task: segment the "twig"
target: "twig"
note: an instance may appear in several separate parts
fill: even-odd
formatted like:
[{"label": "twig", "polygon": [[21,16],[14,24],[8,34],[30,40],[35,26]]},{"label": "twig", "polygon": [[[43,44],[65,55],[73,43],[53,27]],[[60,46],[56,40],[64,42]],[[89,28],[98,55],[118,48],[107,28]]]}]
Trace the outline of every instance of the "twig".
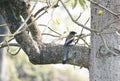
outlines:
[{"label": "twig", "polygon": [[119,55],[118,54],[111,50],[109,48],[107,44],[105,39],[102,34],[99,34],[102,40],[107,51],[110,52],[115,55]]},{"label": "twig", "polygon": [[53,32],[59,35],[60,36],[62,35],[51,28],[46,25],[42,24],[39,24],[39,26],[43,26],[48,28]]},{"label": "twig", "polygon": [[82,14],[81,11],[78,17],[77,17],[75,21],[78,21],[79,17],[80,18]]},{"label": "twig", "polygon": [[72,16],[67,8],[62,1],[63,0],[59,0],[67,12],[73,22],[82,27],[86,29],[87,30],[91,31],[92,32],[98,32],[98,30],[93,29],[83,25],[83,24],[80,23],[74,20]]},{"label": "twig", "polygon": [[[84,25],[86,25],[90,19],[89,17],[88,19],[85,23]],[[80,34],[82,34],[84,28],[83,27]]]},{"label": "twig", "polygon": [[9,26],[6,24],[0,24],[0,27],[5,26]]},{"label": "twig", "polygon": [[[23,27],[29,19],[31,17],[32,14],[31,13],[32,12],[38,1],[38,0],[36,2],[33,7],[30,13],[22,25],[19,27],[19,29],[13,34],[14,37],[15,35],[19,34],[24,31],[30,26],[39,18],[48,11],[47,10],[45,11],[41,15],[36,18],[35,18],[35,20],[32,21],[30,24],[28,24],[28,26],[24,28]],[[54,6],[54,5],[50,6],[48,9]],[[58,0],[57,3],[58,3]],[[55,4],[56,5],[56,4]],[[23,29],[22,29],[23,28]],[[22,30],[21,29],[22,29]]]},{"label": "twig", "polygon": [[40,12],[49,8],[49,6],[46,6],[42,8],[37,11],[34,15],[35,18]]},{"label": "twig", "polygon": [[7,44],[5,43],[8,42],[9,42],[13,40],[15,38],[12,37],[8,40],[4,40],[4,41],[0,43],[0,48],[4,47],[5,45],[5,48]]},{"label": "twig", "polygon": [[20,52],[21,48],[21,46],[15,53],[11,53],[11,55],[16,55]]},{"label": "twig", "polygon": [[82,38],[81,38],[88,47],[90,47],[90,45]]},{"label": "twig", "polygon": [[21,48],[21,47],[14,53],[10,52],[10,48],[8,44],[7,48],[8,46],[7,51],[10,55],[16,55],[20,52]]},{"label": "twig", "polygon": [[10,37],[14,35],[11,34],[0,34],[0,37]]},{"label": "twig", "polygon": [[[75,42],[75,46],[76,45],[83,34],[82,33],[84,28],[83,27],[79,35],[78,36],[77,41]],[[88,19],[85,23],[84,25],[86,25],[88,23],[89,19],[88,17]],[[83,37],[82,36],[82,38],[83,38]]]},{"label": "twig", "polygon": [[46,33],[42,33],[42,35],[48,35],[54,37],[59,37],[61,36],[57,36],[52,34]]},{"label": "twig", "polygon": [[106,29],[110,27],[110,25],[111,25],[119,21],[120,21],[120,19],[115,19],[117,20],[112,21],[103,27],[100,31],[101,32]]},{"label": "twig", "polygon": [[[21,49],[20,45],[15,43],[8,44],[8,41],[4,41],[7,43],[0,45],[0,48],[8,47],[7,50],[8,53],[12,55],[14,55],[18,54]],[[10,46],[15,46],[20,47],[19,50],[14,53],[11,53],[10,50]]]},{"label": "twig", "polygon": [[3,47],[11,46],[20,47],[20,45],[16,43],[14,43],[6,44],[8,43],[0,45],[0,48],[5,48]]}]

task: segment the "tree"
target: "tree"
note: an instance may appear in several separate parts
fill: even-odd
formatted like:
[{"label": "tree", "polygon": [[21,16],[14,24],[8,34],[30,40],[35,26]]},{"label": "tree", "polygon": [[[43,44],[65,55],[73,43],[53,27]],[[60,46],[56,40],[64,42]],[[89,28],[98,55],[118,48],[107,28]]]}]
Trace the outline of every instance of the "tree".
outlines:
[{"label": "tree", "polygon": [[[89,49],[89,47],[81,46],[73,45],[75,46],[70,46],[70,52],[69,50],[70,59],[67,63],[71,64],[85,67],[89,69],[90,71],[90,81],[118,81],[119,79],[119,66],[116,65],[119,63],[119,56],[120,52],[118,48],[118,39],[117,41],[118,36],[115,32],[120,33],[116,30],[116,26],[118,26],[119,22],[119,13],[117,15],[117,12],[119,12],[119,1],[118,0],[114,1],[110,0],[98,1],[96,0],[96,2],[94,1],[88,0],[92,3],[91,8],[91,15],[92,13],[91,20],[91,28],[89,28],[84,25],[80,23],[76,20],[74,19],[62,0],[55,1],[55,3],[54,4],[46,3],[49,5],[42,8],[34,15],[31,14],[32,11],[29,10],[29,5],[27,2],[16,0],[11,1],[9,0],[1,0],[0,3],[1,14],[4,18],[8,26],[11,33],[9,36],[11,36],[15,38],[18,43],[18,44],[2,42],[0,47],[11,46],[20,46],[28,56],[31,63],[36,64],[44,64],[61,63],[62,58],[64,53],[64,48],[62,45],[58,45],[51,43],[46,43],[48,44],[43,43],[41,35],[41,33],[38,29],[37,25],[35,21],[37,15],[43,11],[42,15],[43,14],[46,13],[48,8],[54,8],[58,7],[58,3],[62,3],[61,4],[67,12],[73,22],[82,27],[90,31],[92,35],[91,36],[91,45]],[[79,36],[78,34],[78,40],[84,36],[80,34]],[[22,24],[21,17],[25,20]],[[31,37],[28,32],[28,30],[31,34]],[[73,61],[75,58],[76,62]],[[100,3],[98,5],[97,1],[98,2]],[[36,1],[35,5],[37,2],[37,0]],[[8,42],[10,41],[9,39]]]},{"label": "tree", "polygon": [[[91,1],[94,4],[91,4],[91,18],[92,16],[91,23],[91,28],[97,30],[101,32],[97,33],[93,33],[91,37],[91,47],[90,62],[90,80],[93,81],[119,81],[120,77],[119,78],[120,73],[119,70],[120,66],[118,65],[120,60],[119,57],[120,52],[119,49],[119,44],[118,40],[119,36],[116,33],[119,27],[119,14],[118,16],[119,10],[119,6],[116,5],[120,4],[117,0],[113,1],[114,0],[105,0],[103,1],[95,0],[101,4],[96,4],[95,2]],[[104,13],[101,15],[96,12],[100,10],[102,10]],[[99,6],[96,6],[97,5]]]},{"label": "tree", "polygon": [[[1,48],[3,49],[0,49],[0,81],[6,81],[6,77],[7,79],[6,74],[6,57],[5,59],[6,53],[5,48]],[[6,26],[2,25],[0,27],[0,34],[5,34],[7,30],[6,31]],[[1,24],[5,24],[5,22],[2,16],[0,14],[0,22]],[[0,42],[4,41],[5,37],[0,37]]]}]

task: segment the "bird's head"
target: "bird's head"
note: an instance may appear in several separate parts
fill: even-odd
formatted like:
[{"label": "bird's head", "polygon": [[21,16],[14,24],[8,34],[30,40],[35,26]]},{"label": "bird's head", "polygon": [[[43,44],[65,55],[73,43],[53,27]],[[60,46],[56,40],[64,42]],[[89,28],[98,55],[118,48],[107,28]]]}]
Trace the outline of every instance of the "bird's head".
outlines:
[{"label": "bird's head", "polygon": [[73,35],[78,34],[74,31],[72,31],[68,34]]}]

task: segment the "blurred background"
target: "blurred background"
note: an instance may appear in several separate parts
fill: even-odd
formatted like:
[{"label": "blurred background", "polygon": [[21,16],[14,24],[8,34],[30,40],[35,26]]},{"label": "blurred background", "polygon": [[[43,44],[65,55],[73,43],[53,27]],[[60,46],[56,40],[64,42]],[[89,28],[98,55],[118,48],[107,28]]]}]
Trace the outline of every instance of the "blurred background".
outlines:
[{"label": "blurred background", "polygon": [[56,64],[44,65],[34,65],[30,63],[26,55],[22,53],[15,56],[7,55],[7,63],[6,70],[7,68],[6,74],[7,74],[6,76],[7,80],[5,81],[89,81],[89,77],[88,70],[84,68],[81,68],[77,66],[69,65],[65,64],[67,65],[58,64],[54,65]]}]

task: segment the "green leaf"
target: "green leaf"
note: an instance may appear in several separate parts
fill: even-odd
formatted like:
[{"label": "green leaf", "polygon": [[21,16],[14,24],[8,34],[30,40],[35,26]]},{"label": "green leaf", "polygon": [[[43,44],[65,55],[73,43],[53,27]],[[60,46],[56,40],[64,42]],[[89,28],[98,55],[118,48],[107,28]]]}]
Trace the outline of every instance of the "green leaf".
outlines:
[{"label": "green leaf", "polygon": [[74,2],[72,6],[73,9],[76,7],[77,3],[78,0],[74,0]]},{"label": "green leaf", "polygon": [[84,10],[86,6],[86,4],[85,0],[79,0],[79,4],[83,7]]},{"label": "green leaf", "polygon": [[67,3],[71,0],[66,0],[65,3]]}]

